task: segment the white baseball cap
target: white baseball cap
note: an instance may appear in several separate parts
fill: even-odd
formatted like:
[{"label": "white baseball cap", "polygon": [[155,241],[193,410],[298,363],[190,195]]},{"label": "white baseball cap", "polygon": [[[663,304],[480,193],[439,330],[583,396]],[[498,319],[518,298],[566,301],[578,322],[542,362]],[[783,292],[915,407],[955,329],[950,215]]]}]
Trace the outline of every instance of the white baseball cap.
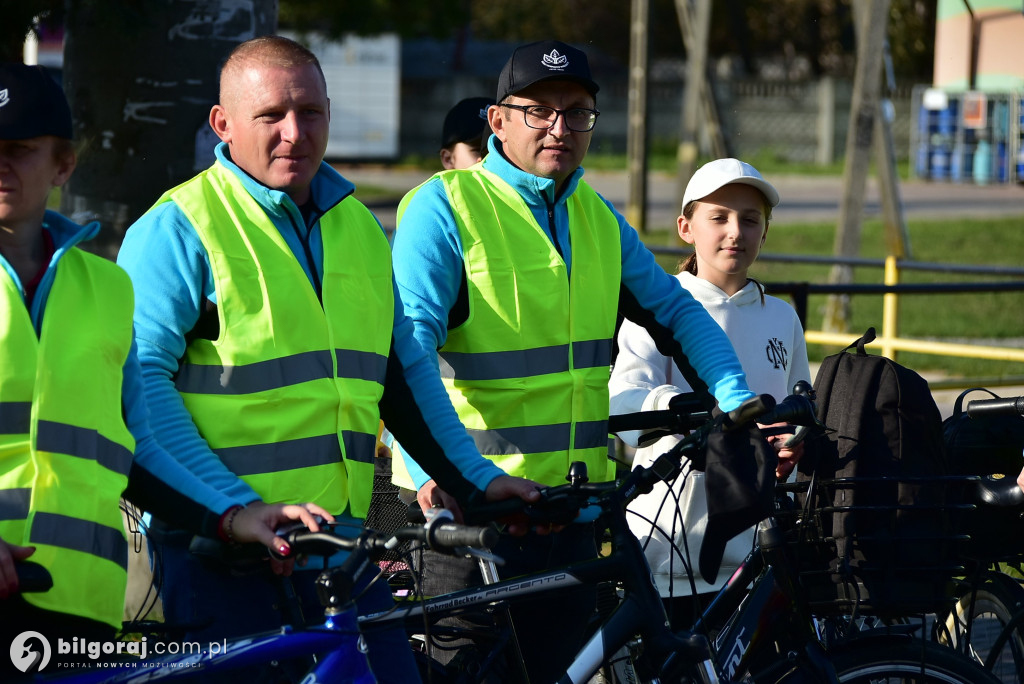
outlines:
[{"label": "white baseball cap", "polygon": [[691,178],[686,187],[682,202],[683,210],[691,201],[700,200],[726,185],[736,183],[753,186],[763,194],[771,207],[778,206],[780,199],[777,190],[751,165],[734,158],[722,158],[707,163],[698,169]]}]

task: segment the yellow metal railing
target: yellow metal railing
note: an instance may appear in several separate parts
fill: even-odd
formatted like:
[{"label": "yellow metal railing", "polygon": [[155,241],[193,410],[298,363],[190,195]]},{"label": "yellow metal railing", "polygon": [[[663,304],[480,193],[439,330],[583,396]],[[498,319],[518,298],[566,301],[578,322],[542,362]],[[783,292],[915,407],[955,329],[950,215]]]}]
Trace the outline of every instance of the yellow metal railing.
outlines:
[{"label": "yellow metal railing", "polygon": [[[883,356],[895,360],[897,350],[945,356],[955,356],[1024,363],[1024,349],[959,343],[950,343],[902,338],[898,336],[899,295],[894,292],[888,292],[883,295],[882,331],[868,347],[878,348]],[[1003,386],[1024,384],[1024,377],[1014,376],[998,378],[956,378],[928,383],[935,389],[980,386]],[[851,335],[814,330],[805,330],[805,338],[808,343],[845,346],[857,338]],[[886,258],[884,268],[884,285],[891,286],[899,284],[899,269],[897,257],[891,256]]]},{"label": "yellow metal railing", "polygon": [[[1024,284],[1019,281],[1002,283],[951,283],[935,285],[900,285],[901,266],[906,270],[945,271],[1021,277],[1024,269],[963,266],[900,261],[896,256],[889,256],[884,261],[876,259],[797,255],[763,254],[759,258],[763,261],[828,264],[843,263],[863,267],[882,267],[884,271],[884,285],[831,285],[803,283],[765,283],[768,290],[774,293],[791,295],[805,329],[806,343],[844,347],[853,342],[858,335],[806,329],[807,298],[809,294],[883,294],[882,327],[880,333],[868,347],[878,349],[882,355],[895,360],[898,350],[944,356],[955,356],[1024,363],[1024,349],[976,344],[939,342],[898,337],[899,290],[921,292],[950,292],[1024,290]],[[932,389],[949,389],[979,386],[999,386],[1024,385],[1024,375],[980,378],[953,378],[929,382]],[[689,249],[655,247],[650,247],[652,252],[682,257],[690,253]]]}]

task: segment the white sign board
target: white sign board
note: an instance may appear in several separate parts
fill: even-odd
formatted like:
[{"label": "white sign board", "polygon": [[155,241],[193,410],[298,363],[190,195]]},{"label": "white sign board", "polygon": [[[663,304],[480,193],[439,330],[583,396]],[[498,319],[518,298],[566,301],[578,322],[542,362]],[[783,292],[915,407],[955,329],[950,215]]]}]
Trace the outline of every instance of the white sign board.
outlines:
[{"label": "white sign board", "polygon": [[401,44],[397,35],[387,34],[374,37],[348,36],[340,41],[328,41],[308,36],[295,37],[317,55],[324,73],[331,104],[330,136],[326,154],[327,159],[393,159],[399,155],[400,109]]}]

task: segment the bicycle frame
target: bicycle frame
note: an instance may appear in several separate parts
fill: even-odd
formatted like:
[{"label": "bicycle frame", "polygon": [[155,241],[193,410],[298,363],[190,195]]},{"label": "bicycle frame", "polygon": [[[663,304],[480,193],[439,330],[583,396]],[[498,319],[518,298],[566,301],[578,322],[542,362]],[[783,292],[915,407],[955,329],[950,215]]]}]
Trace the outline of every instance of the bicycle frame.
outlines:
[{"label": "bicycle frame", "polygon": [[[667,661],[677,659],[683,665],[698,663],[706,674],[701,681],[712,683],[719,682],[706,638],[696,635],[686,638],[674,635],[668,630],[668,620],[647,566],[639,542],[625,524],[625,514],[609,516],[613,552],[607,556],[571,564],[557,569],[530,574],[403,605],[399,609],[358,617],[360,629],[390,628],[402,623],[413,626],[420,620],[451,616],[465,609],[484,606],[497,601],[516,599],[614,579],[623,582],[625,597],[577,654],[561,682],[585,682],[602,663],[638,633],[661,647]],[[660,615],[661,623],[651,628],[651,615]]]},{"label": "bicycle frame", "polygon": [[40,676],[37,681],[64,684],[141,684],[157,678],[161,680],[186,681],[199,675],[220,674],[248,667],[265,667],[269,661],[310,657],[316,654],[324,655],[308,673],[318,684],[372,684],[376,681],[368,669],[356,622],[354,608],[332,615],[320,626],[299,630],[287,626],[278,631],[227,641],[224,651],[172,656],[141,662],[104,666],[63,676]]},{"label": "bicycle frame", "polygon": [[[823,646],[819,643],[808,611],[795,592],[793,580],[795,570],[786,556],[782,534],[769,518],[757,544],[690,632],[673,633],[639,540],[628,527],[622,501],[625,486],[609,495],[604,519],[611,533],[612,551],[610,555],[413,602],[389,611],[359,617],[360,629],[391,628],[403,623],[408,627],[500,601],[508,601],[611,580],[621,584],[624,594],[615,609],[606,617],[570,663],[559,684],[578,684],[587,681],[607,660],[638,636],[643,646],[643,659],[662,675],[687,673],[705,683],[724,682],[743,674],[755,661],[770,662],[780,677],[795,666],[791,658],[780,662],[775,648],[766,651],[778,635],[768,628],[785,619],[797,626],[784,630],[790,645],[798,646],[820,681],[836,681]],[[723,628],[713,643],[710,638],[712,628]],[[746,589],[754,581],[753,590]]]}]

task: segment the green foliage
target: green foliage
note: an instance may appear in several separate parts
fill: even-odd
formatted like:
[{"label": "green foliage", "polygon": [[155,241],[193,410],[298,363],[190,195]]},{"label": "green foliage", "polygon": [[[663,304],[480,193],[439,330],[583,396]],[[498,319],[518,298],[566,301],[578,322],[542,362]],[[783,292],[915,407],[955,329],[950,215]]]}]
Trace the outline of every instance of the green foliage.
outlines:
[{"label": "green foliage", "polygon": [[[439,3],[403,0],[280,0],[279,20],[281,27],[302,31],[322,31],[334,36],[350,33],[364,35],[393,31],[404,37],[429,37],[523,42],[551,38],[595,48],[624,65],[629,64],[630,2],[619,0],[499,0],[478,1],[462,0]],[[855,52],[852,0],[713,0],[708,48],[711,59],[728,56],[736,57],[734,64],[748,75],[756,75],[760,59],[775,58],[789,71],[800,71],[801,57],[811,74],[852,75]],[[896,77],[912,82],[930,81],[932,68],[935,12],[934,4],[916,0],[891,0],[889,34]],[[685,55],[675,0],[650,0],[648,42],[652,59],[682,59]]]},{"label": "green foliage", "polygon": [[447,38],[454,35],[469,22],[470,2],[466,0],[435,3],[412,0],[281,0],[278,17],[280,28],[303,32],[322,32],[336,38],[346,34],[371,35],[393,31],[403,37],[423,37]]}]

